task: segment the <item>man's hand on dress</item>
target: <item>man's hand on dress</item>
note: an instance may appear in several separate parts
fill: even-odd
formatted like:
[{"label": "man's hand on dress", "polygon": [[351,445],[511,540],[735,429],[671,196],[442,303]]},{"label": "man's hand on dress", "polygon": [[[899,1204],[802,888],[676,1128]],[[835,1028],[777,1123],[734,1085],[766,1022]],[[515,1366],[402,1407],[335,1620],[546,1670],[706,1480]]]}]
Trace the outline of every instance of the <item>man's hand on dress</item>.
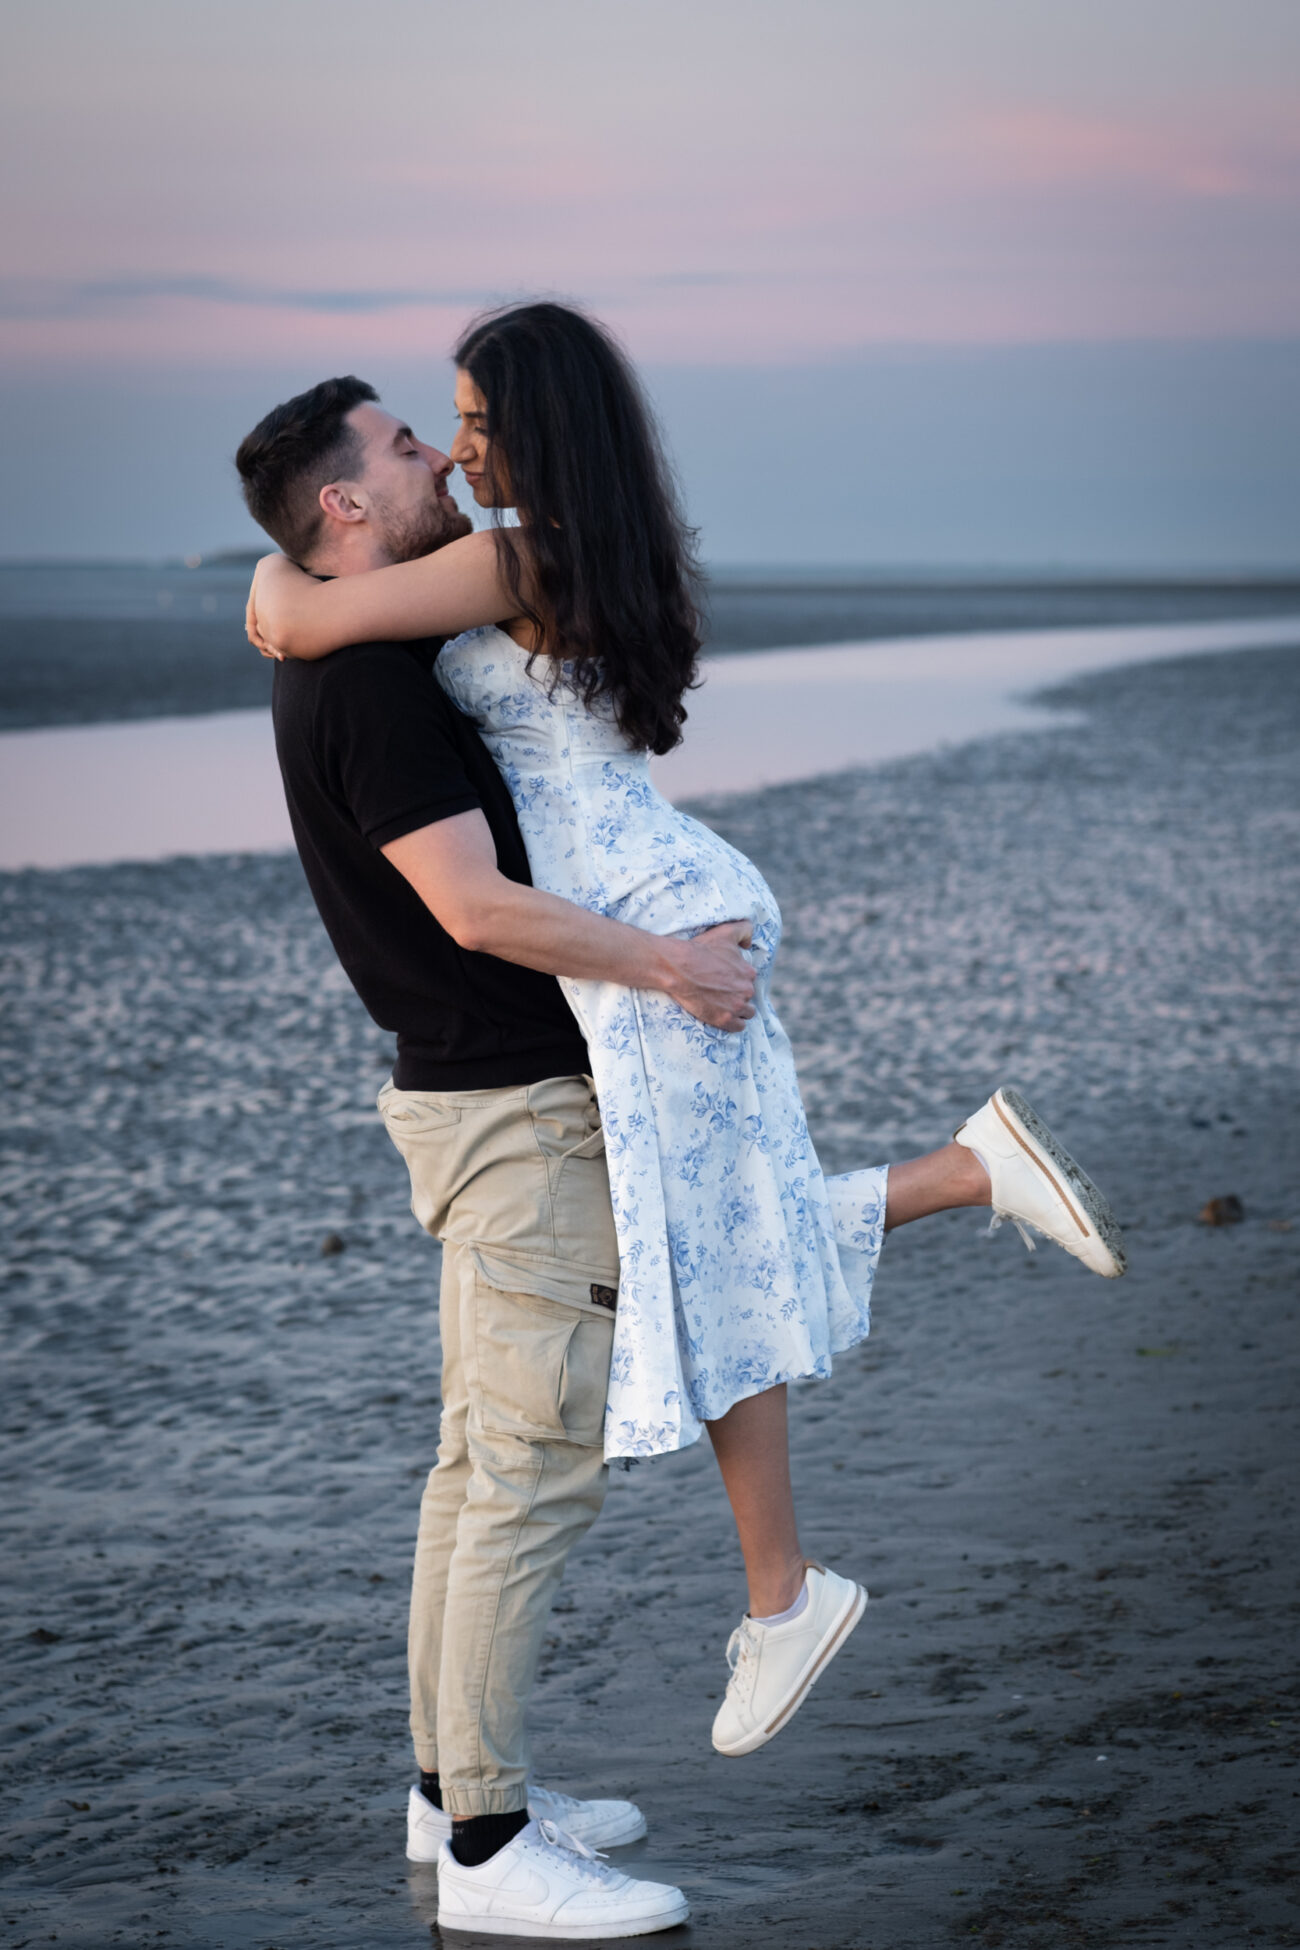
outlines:
[{"label": "man's hand on dress", "polygon": [[737,921],[718,925],[686,941],[673,943],[681,973],[668,992],[681,1007],[710,1026],[732,1032],[742,1031],[755,1014],[752,999],[756,983],[754,968],[744,952],[752,942],[752,923]]}]

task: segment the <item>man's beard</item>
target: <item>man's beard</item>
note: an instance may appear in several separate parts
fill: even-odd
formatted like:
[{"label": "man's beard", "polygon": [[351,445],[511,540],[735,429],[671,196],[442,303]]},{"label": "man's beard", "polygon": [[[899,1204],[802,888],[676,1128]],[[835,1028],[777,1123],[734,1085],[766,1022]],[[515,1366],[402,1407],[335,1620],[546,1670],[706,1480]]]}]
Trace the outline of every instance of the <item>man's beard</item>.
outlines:
[{"label": "man's beard", "polygon": [[386,552],[393,563],[409,561],[428,554],[449,542],[472,533],[473,525],[467,516],[456,507],[449,497],[439,497],[415,510],[399,510],[382,500],[372,505],[371,521],[381,539]]}]

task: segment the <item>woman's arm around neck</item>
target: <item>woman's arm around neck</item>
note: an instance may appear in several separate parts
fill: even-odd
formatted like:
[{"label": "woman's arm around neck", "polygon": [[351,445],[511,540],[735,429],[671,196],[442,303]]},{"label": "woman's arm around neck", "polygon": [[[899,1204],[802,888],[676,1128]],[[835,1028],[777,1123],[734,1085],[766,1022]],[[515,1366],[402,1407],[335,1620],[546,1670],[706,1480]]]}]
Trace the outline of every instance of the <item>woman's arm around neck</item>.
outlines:
[{"label": "woman's arm around neck", "polygon": [[449,636],[480,625],[514,622],[520,601],[509,592],[495,533],[481,532],[450,543],[431,554],[411,561],[320,582],[280,555],[267,557],[258,565],[248,603],[249,636],[255,643],[291,657],[312,660],[352,643],[413,640],[433,635]]}]

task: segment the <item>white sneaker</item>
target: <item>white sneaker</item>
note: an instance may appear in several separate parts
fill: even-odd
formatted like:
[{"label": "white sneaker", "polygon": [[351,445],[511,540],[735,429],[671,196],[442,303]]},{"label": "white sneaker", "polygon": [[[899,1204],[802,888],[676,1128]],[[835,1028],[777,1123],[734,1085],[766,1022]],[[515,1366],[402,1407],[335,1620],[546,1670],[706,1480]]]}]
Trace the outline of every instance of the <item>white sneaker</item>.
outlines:
[{"label": "white sneaker", "polygon": [[764,1625],[747,1616],[732,1635],[726,1652],[733,1672],[712,1729],[713,1747],[724,1755],[741,1756],[759,1749],[790,1721],[813,1684],[862,1618],[868,1600],[864,1587],[812,1563],[807,1570],[808,1603],[798,1617],[776,1625]]},{"label": "white sneaker", "polygon": [[[593,1849],[620,1847],[642,1839],[648,1833],[645,1817],[634,1803],[624,1800],[584,1801],[528,1782],[527,1787],[527,1810],[534,1820],[547,1819]],[[430,1804],[417,1785],[411,1787],[408,1799],[406,1856],[411,1862],[437,1862],[442,1842],[451,1840],[452,1816]]]},{"label": "white sneaker", "polygon": [[547,1820],[591,1849],[609,1849],[628,1845],[645,1837],[647,1830],[646,1818],[632,1801],[614,1799],[582,1800],[529,1782],[527,1788],[529,1815],[537,1821]]},{"label": "white sneaker", "polygon": [[578,1940],[629,1937],[671,1928],[687,1920],[690,1909],[681,1891],[673,1886],[634,1880],[609,1865],[573,1836],[546,1820],[529,1822],[510,1843],[483,1864],[470,1868],[457,1863],[449,1843],[443,1844],[438,1863],[438,1928],[476,1933]]},{"label": "white sneaker", "polygon": [[1128,1267],[1121,1232],[1109,1204],[1019,1093],[1002,1087],[955,1134],[956,1142],[979,1154],[991,1178],[992,1230],[1004,1219],[1012,1220],[1030,1250],[1036,1250],[1029,1228],[1046,1236],[1102,1277],[1120,1278]]}]

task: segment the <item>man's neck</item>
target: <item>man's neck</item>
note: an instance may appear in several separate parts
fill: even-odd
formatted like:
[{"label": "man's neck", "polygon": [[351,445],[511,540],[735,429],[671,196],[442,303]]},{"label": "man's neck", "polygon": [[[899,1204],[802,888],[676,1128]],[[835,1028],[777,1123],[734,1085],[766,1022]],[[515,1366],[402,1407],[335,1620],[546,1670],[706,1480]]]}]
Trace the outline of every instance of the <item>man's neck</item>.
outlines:
[{"label": "man's neck", "polygon": [[334,537],[300,564],[310,574],[321,577],[341,577],[392,565],[393,559],[377,536],[367,528],[348,529],[342,536]]}]

